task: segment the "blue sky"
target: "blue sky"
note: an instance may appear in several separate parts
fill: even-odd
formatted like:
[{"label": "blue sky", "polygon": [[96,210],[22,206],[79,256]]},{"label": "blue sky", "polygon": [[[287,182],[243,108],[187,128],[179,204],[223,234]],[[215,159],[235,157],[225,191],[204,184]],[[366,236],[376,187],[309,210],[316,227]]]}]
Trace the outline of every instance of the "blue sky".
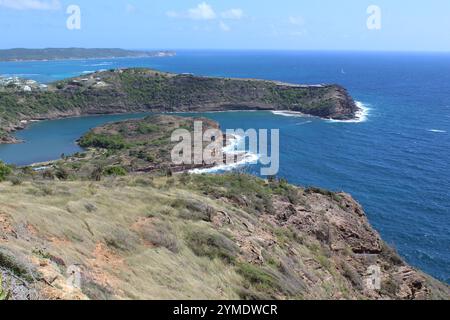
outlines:
[{"label": "blue sky", "polygon": [[[290,0],[204,0],[69,0],[0,0],[0,48],[23,47],[102,47],[180,49],[280,49],[303,50],[388,50],[411,51],[450,51],[450,0],[444,0],[403,0],[318,0],[312,1]],[[81,10],[81,30],[68,30],[66,26],[66,8],[72,4],[78,5]],[[371,5],[377,5],[381,11],[381,30],[369,30],[366,23],[369,16],[366,9]]]}]

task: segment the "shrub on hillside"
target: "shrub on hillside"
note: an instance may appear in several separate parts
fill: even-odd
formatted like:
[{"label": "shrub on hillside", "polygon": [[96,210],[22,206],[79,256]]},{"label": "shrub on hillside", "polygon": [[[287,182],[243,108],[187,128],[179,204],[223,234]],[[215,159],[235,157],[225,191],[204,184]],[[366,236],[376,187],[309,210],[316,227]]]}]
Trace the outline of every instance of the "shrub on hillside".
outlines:
[{"label": "shrub on hillside", "polygon": [[113,167],[108,167],[104,169],[103,173],[108,176],[123,176],[127,175],[127,170],[120,166],[111,166]]},{"label": "shrub on hillside", "polygon": [[198,256],[203,256],[208,257],[212,259],[219,258],[229,263],[233,263],[235,260],[239,251],[239,249],[235,243],[228,238],[222,234],[212,230],[204,230],[196,227],[196,230],[192,230],[187,236],[187,243],[191,250]]},{"label": "shrub on hillside", "polygon": [[5,164],[1,161],[0,162],[0,182],[4,181],[6,178],[6,176],[12,173],[12,171],[11,167]]},{"label": "shrub on hillside", "polygon": [[122,137],[115,135],[107,135],[95,134],[91,132],[81,138],[79,142],[80,146],[84,148],[93,147],[97,148],[110,149],[122,149],[126,147],[126,144]]}]

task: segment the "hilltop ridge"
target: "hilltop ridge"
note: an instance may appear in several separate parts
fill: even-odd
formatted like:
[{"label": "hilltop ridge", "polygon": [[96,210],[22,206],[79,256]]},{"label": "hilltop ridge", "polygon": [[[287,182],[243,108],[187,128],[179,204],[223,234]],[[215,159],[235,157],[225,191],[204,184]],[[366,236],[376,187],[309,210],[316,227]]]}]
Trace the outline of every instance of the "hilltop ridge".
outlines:
[{"label": "hilltop ridge", "polygon": [[288,84],[264,80],[220,78],[195,76],[190,74],[176,74],[147,69],[132,68],[102,71],[52,83],[45,87],[35,90],[11,83],[0,88],[0,143],[12,143],[17,142],[9,133],[25,127],[27,121],[94,114],[130,113],[137,112],[198,112],[240,110],[288,110],[325,118],[344,120],[355,118],[358,108],[346,89],[338,85],[308,85]]}]

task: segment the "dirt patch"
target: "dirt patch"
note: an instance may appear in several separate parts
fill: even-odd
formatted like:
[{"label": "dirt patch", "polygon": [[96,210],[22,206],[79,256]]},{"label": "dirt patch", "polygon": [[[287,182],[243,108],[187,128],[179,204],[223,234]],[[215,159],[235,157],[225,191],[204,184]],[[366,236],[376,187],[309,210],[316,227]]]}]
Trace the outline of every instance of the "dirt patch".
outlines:
[{"label": "dirt patch", "polygon": [[8,214],[0,212],[0,242],[3,241],[8,241],[8,238],[11,237],[17,238],[17,233],[13,226],[11,216]]},{"label": "dirt patch", "polygon": [[96,244],[95,248],[92,253],[93,258],[88,261],[87,269],[90,277],[95,283],[103,287],[108,288],[115,288],[118,294],[120,290],[120,286],[118,285],[120,281],[116,276],[107,271],[109,269],[116,271],[120,271],[127,268],[125,260],[120,256],[113,251],[103,242],[100,242]]}]

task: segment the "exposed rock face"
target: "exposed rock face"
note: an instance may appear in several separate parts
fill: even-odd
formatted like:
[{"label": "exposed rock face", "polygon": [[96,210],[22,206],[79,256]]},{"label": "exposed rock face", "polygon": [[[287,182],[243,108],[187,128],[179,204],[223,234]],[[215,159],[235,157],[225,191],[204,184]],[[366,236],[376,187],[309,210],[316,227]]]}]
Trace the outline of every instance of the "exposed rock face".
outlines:
[{"label": "exposed rock face", "polygon": [[[379,235],[370,225],[362,208],[350,195],[343,193],[333,193],[319,189],[307,189],[295,200],[296,204],[282,196],[275,196],[274,203],[274,214],[265,214],[259,217],[259,221],[267,222],[273,226],[287,229],[292,231],[305,242],[310,242],[318,241],[329,263],[334,264],[341,274],[352,283],[355,298],[364,296],[370,299],[425,299],[443,297],[450,295],[449,287],[443,284],[438,285],[436,281],[405,264],[403,260],[388,246],[383,242]],[[236,236],[242,242],[240,246],[247,260],[255,264],[263,264],[264,260],[261,254],[264,250],[277,244],[276,237],[264,230],[264,223],[258,224],[250,224],[244,223],[247,231]],[[308,276],[308,272],[298,270],[298,276],[306,283],[305,290],[312,292],[328,277],[333,277],[327,271],[328,265],[321,265],[312,259],[305,259],[306,268],[322,269],[324,274],[322,279]],[[381,269],[380,290],[373,290],[368,283],[371,275],[370,271],[373,266]],[[302,254],[292,248],[288,248],[288,255],[298,256]],[[344,298],[338,294],[328,298]],[[299,267],[292,265],[293,270]]]}]

